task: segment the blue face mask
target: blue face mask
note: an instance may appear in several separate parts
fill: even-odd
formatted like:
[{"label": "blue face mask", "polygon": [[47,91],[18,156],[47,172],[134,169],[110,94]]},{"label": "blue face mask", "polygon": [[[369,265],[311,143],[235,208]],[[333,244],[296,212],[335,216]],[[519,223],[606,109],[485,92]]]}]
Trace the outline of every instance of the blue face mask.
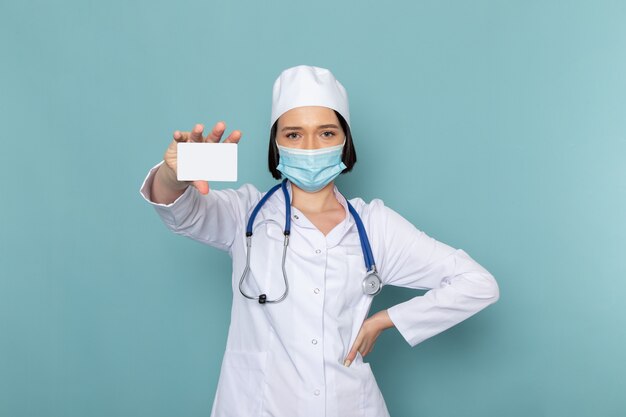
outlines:
[{"label": "blue face mask", "polygon": [[345,139],[341,145],[317,149],[296,149],[277,145],[279,152],[279,163],[276,169],[280,172],[294,184],[305,191],[312,192],[318,191],[328,184],[342,172],[346,167],[342,160],[342,153],[345,143]]}]

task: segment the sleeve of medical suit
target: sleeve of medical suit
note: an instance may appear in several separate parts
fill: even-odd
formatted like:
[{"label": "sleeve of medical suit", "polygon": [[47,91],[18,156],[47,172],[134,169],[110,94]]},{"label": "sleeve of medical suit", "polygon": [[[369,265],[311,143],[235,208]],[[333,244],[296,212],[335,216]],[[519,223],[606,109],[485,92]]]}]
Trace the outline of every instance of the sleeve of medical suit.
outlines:
[{"label": "sleeve of medical suit", "polygon": [[145,200],[152,205],[168,229],[176,233],[225,251],[229,251],[234,239],[239,223],[254,199],[258,199],[259,195],[258,190],[251,185],[247,184],[236,190],[232,189],[218,190],[210,189],[209,193],[205,195],[201,194],[195,187],[190,186],[173,202],[169,204],[155,203],[151,198],[151,187],[158,168],[164,162],[162,161],[150,170],[140,189],[140,193]]},{"label": "sleeve of medical suit", "polygon": [[413,346],[449,328],[473,315],[499,299],[499,286],[492,275],[462,250],[453,248],[434,239],[418,229],[397,213],[382,204],[382,221],[380,236],[383,242],[384,255],[379,263],[381,276],[385,284],[410,288],[428,290],[423,296],[418,296],[388,308],[389,317],[406,341]]}]

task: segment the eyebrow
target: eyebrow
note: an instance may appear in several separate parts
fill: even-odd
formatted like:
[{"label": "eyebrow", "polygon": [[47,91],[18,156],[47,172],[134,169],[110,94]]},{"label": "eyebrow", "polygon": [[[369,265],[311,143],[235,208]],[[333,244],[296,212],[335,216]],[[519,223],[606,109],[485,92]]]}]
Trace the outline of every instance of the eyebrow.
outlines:
[{"label": "eyebrow", "polygon": [[[340,128],[337,125],[333,124],[325,124],[317,127],[317,129],[333,128],[338,129]],[[301,130],[302,128],[303,127],[295,126],[286,126],[281,129],[281,133],[282,131],[291,130]]]}]

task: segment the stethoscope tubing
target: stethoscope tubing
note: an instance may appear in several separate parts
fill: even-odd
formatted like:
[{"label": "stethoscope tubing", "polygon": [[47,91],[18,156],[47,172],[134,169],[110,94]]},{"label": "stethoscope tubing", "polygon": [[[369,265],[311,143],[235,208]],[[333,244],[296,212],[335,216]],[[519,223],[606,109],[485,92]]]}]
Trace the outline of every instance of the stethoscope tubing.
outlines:
[{"label": "stethoscope tubing", "polygon": [[360,238],[360,242],[364,258],[365,265],[368,272],[376,269],[373,255],[365,229],[362,221],[356,211],[350,203],[350,202],[346,200],[349,210],[353,217],[355,221]]},{"label": "stethoscope tubing", "polygon": [[[291,220],[291,200],[286,186],[287,178],[280,183],[275,185],[262,197],[253,210],[248,221],[246,228],[246,265],[239,282],[239,289],[242,295],[247,298],[257,300],[262,304],[269,303],[276,303],[285,299],[288,293],[289,288],[285,265],[286,253],[289,243]],[[280,298],[272,300],[268,300],[266,294],[261,294],[255,297],[246,294],[243,290],[243,282],[250,269],[250,255],[251,251],[254,221],[260,210],[266,202],[280,187],[285,197],[285,207],[286,211],[284,232],[284,239],[282,259],[282,271],[285,284],[285,290]],[[363,292],[370,295],[375,295],[379,293],[382,286],[381,280],[378,276],[373,254],[365,228],[360,217],[350,202],[346,200],[349,211],[354,219],[358,232],[367,274],[363,281]]]}]

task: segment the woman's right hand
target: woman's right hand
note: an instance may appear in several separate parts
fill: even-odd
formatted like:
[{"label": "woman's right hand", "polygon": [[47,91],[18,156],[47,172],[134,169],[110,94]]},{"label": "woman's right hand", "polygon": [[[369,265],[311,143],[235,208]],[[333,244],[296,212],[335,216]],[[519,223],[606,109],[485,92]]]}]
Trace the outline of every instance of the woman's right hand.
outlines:
[{"label": "woman's right hand", "polygon": [[[173,140],[168,147],[164,155],[165,164],[174,172],[175,178],[177,174],[177,142],[209,142],[216,143],[220,141],[225,131],[226,127],[225,123],[221,121],[216,123],[211,132],[207,136],[203,138],[204,125],[197,123],[191,132],[183,132],[176,130],[173,135]],[[202,194],[207,194],[209,190],[208,182],[203,180],[195,181],[183,181],[192,185]],[[241,138],[241,132],[235,129],[224,141],[224,143],[238,143]]]}]

